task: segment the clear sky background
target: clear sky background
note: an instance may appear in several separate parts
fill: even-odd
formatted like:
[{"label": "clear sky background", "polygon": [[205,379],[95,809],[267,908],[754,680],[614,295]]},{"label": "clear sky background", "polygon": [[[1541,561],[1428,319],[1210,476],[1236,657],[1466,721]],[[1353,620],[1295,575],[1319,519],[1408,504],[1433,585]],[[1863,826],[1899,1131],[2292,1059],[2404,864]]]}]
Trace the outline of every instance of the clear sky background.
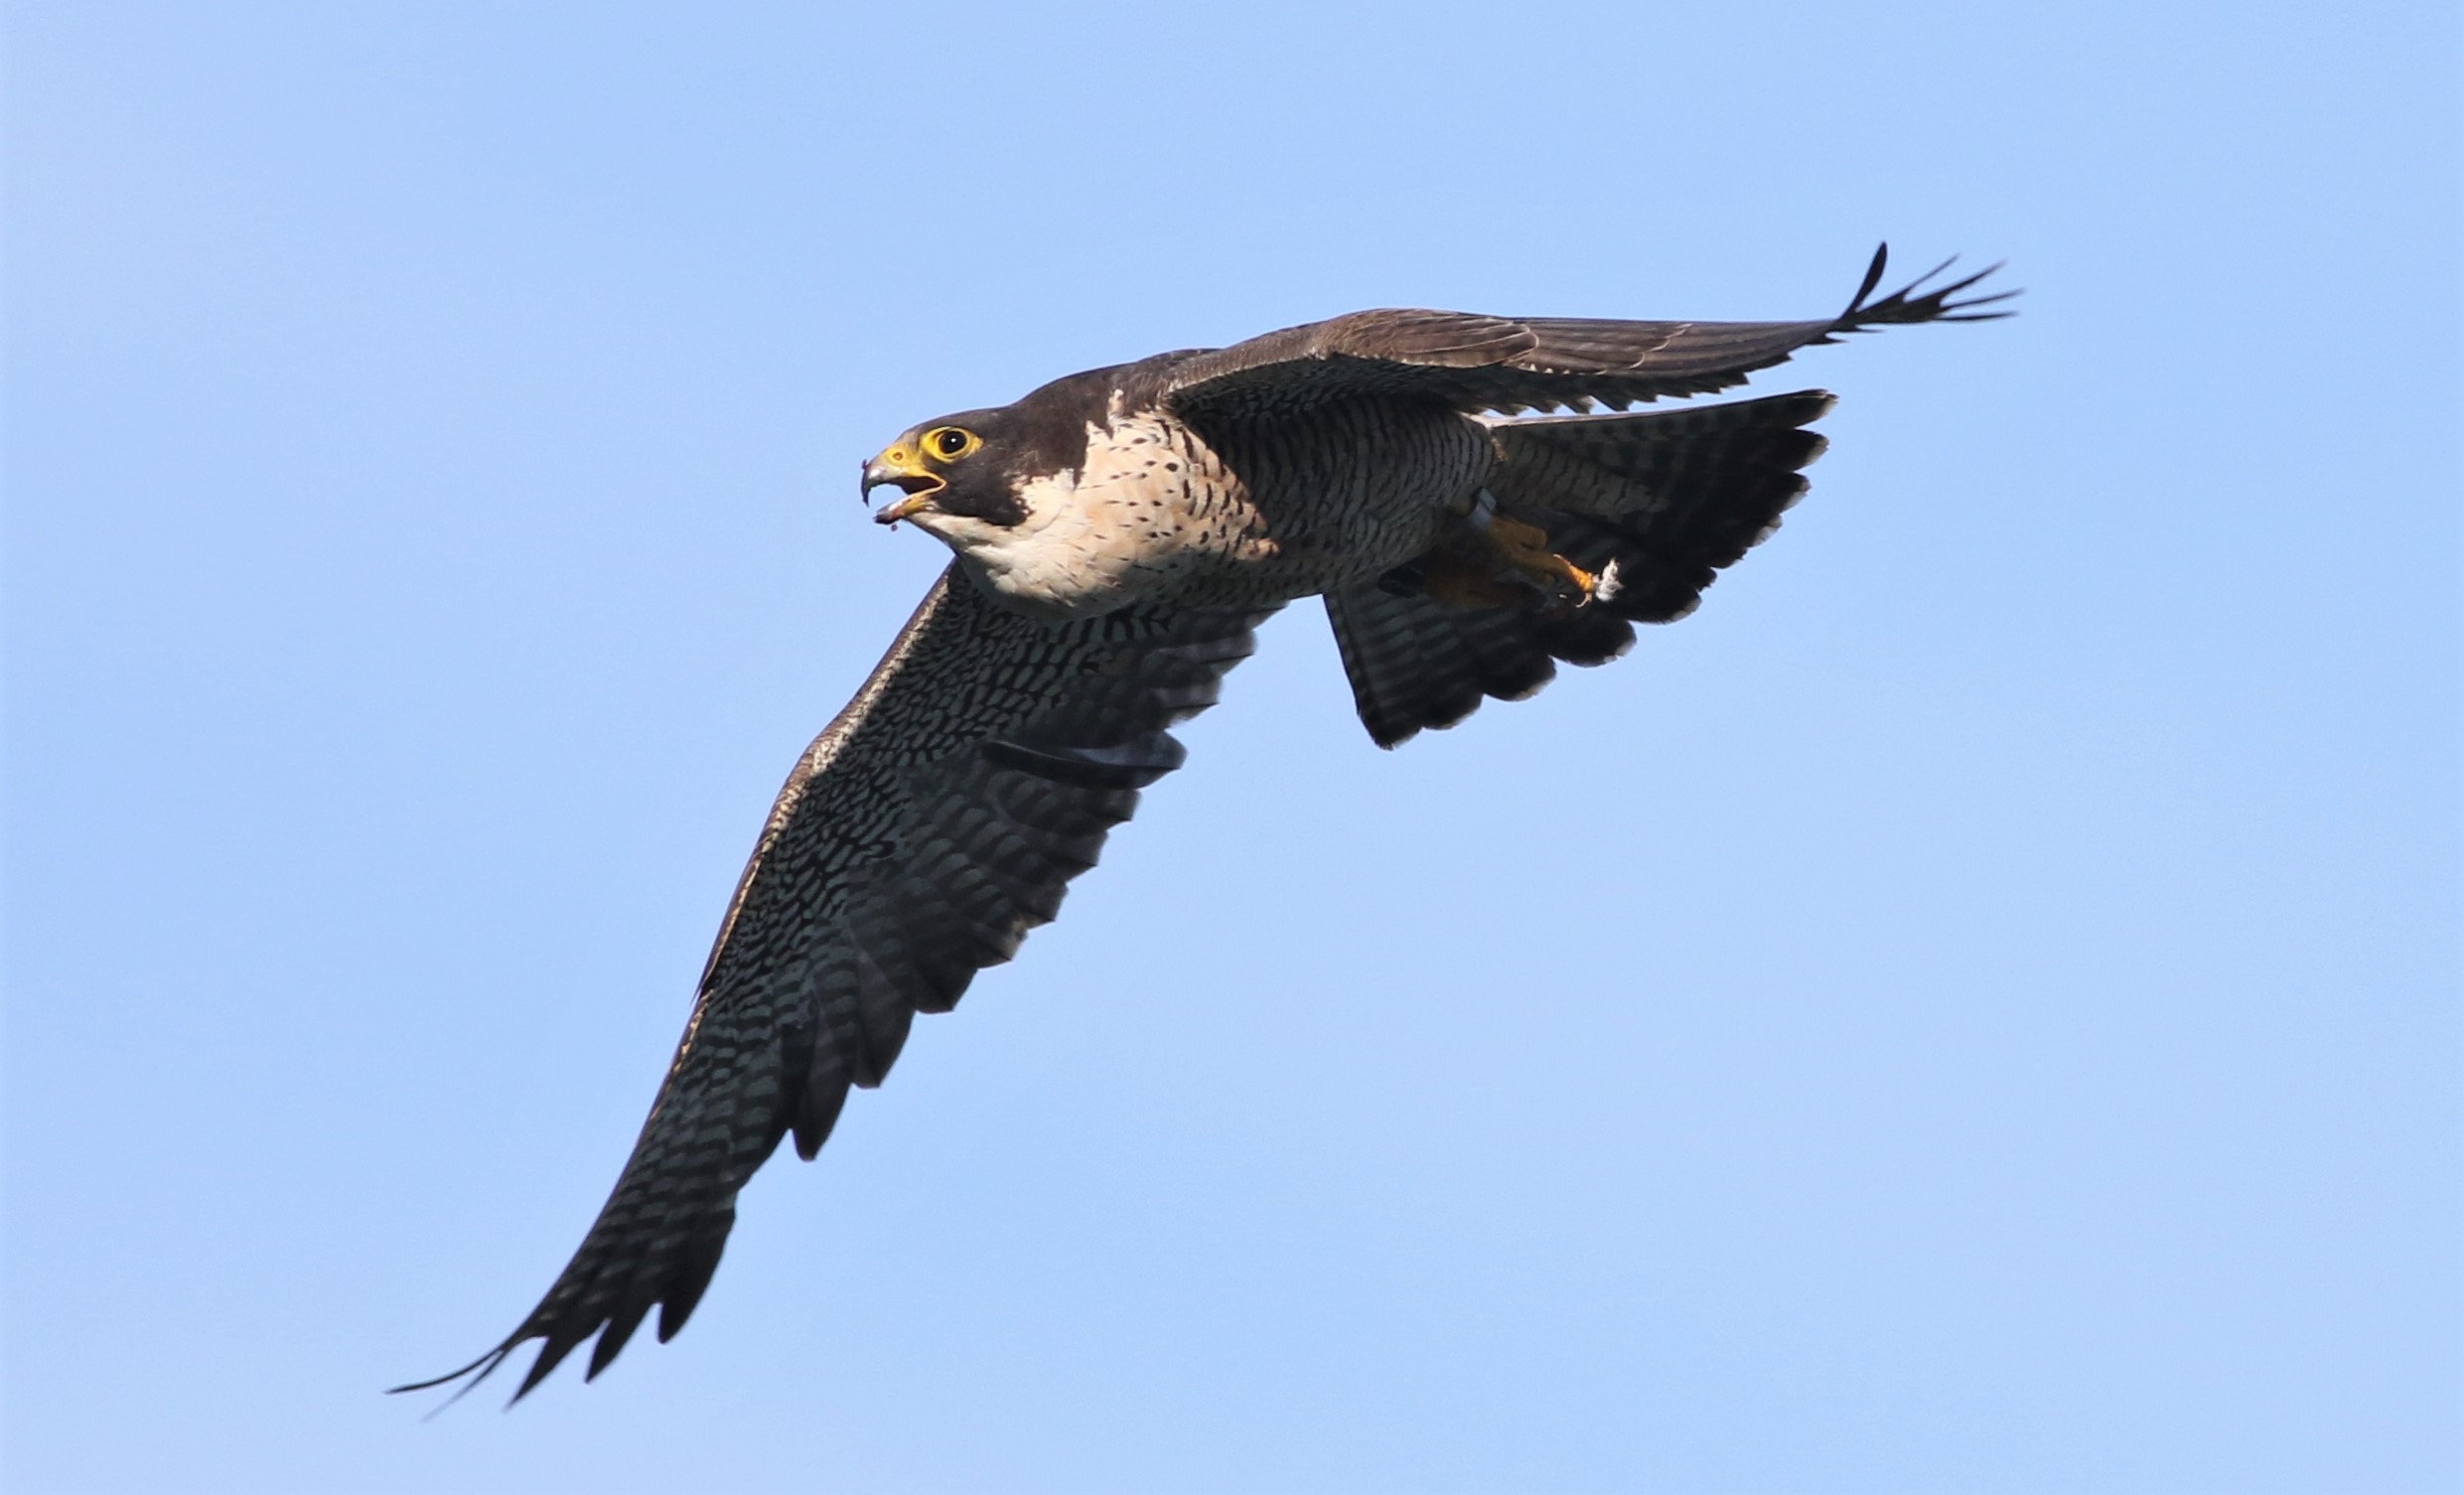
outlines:
[{"label": "clear sky background", "polygon": [[[12,1491],[2439,1491],[2459,1482],[2457,15],[2451,5],[875,6],[18,4],[7,29],[7,1480]],[[864,522],[856,465],[911,422],[1087,368],[1381,304],[1539,314],[1801,319],[1838,308],[1881,237],[1909,271],[1958,250],[2029,291],[2015,322],[1887,332],[1757,376],[1755,390],[1833,387],[1832,450],[1785,531],[1628,659],[1386,755],[1359,729],[1317,607],[1284,616],[1057,923],[916,1039],[813,1165],[773,1162],[689,1330],[499,1415],[500,1383],[436,1420],[379,1388],[453,1367],[502,1336],[547,1286],[605,1194],[660,1075],[719,912],[780,777],[871,667],[944,554]]]}]

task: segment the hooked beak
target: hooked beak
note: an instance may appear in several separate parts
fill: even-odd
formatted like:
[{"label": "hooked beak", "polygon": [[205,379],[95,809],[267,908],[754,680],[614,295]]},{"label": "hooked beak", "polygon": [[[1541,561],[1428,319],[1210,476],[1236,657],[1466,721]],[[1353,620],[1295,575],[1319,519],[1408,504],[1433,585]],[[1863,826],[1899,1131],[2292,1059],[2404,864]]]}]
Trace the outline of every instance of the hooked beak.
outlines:
[{"label": "hooked beak", "polygon": [[876,523],[891,524],[910,518],[931,505],[932,499],[946,488],[946,481],[922,467],[917,455],[903,444],[889,449],[866,464],[863,473],[862,493],[867,503],[872,490],[881,486],[895,486],[906,496],[874,514]]}]

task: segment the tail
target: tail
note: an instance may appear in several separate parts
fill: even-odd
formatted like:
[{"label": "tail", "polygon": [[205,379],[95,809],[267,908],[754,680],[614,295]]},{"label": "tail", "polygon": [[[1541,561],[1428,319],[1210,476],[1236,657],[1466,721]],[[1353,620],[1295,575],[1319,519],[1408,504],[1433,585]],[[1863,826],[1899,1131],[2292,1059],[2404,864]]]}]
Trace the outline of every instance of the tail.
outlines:
[{"label": "tail", "polygon": [[1836,403],[1827,391],[1812,390],[1720,405],[1659,413],[1520,421],[1499,425],[1494,432],[1504,462],[1490,480],[1502,511],[1543,525],[1558,553],[1604,578],[1598,604],[1617,617],[1640,622],[1668,623],[1689,614],[1717,573],[1771,533],[1810,485],[1802,470],[1821,455],[1827,441],[1805,428]]},{"label": "tail", "polygon": [[1834,396],[1817,390],[1667,412],[1507,421],[1492,427],[1500,461],[1488,484],[1501,513],[1546,530],[1552,550],[1601,578],[1595,599],[1571,613],[1542,604],[1475,609],[1450,607],[1397,586],[1357,586],[1328,594],[1327,606],[1363,722],[1380,747],[1392,747],[1422,729],[1449,727],[1475,711],[1483,698],[1524,699],[1553,677],[1557,662],[1591,667],[1619,657],[1633,645],[1633,622],[1666,623],[1688,615],[1717,574],[1772,532],[1809,485],[1801,471],[1824,450],[1824,439],[1804,428],[1831,408]]}]

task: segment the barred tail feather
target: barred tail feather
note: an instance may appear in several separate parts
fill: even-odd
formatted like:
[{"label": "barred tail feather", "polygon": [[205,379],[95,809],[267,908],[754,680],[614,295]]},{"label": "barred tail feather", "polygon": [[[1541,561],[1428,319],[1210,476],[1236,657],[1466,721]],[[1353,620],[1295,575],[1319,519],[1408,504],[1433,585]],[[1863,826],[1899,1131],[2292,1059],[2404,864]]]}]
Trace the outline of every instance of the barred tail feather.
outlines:
[{"label": "barred tail feather", "polygon": [[1456,725],[1487,698],[1523,699],[1554,678],[1556,663],[1594,666],[1622,656],[1633,644],[1632,624],[1670,622],[1691,612],[1716,574],[1777,528],[1782,515],[1808,488],[1801,470],[1821,454],[1824,439],[1803,428],[1831,408],[1833,396],[1814,390],[1679,411],[1499,422],[1492,430],[1501,459],[1488,484],[1501,513],[1544,528],[1552,550],[1602,579],[1594,601],[1571,611],[1542,602],[1498,608],[1462,608],[1365,585],[1329,593],[1326,603],[1361,718],[1377,745],[1391,748],[1418,732]]},{"label": "barred tail feather", "polygon": [[1558,661],[1588,668],[1613,660],[1633,647],[1631,624],[1596,607],[1557,615],[1518,608],[1475,609],[1450,607],[1423,596],[1399,596],[1370,585],[1327,593],[1326,605],[1362,721],[1379,747],[1392,748],[1424,728],[1449,728],[1476,710],[1484,698],[1519,700],[1535,693],[1553,677]]},{"label": "barred tail feather", "polygon": [[1755,400],[1665,412],[1502,423],[1493,430],[1503,461],[1490,483],[1503,511],[1544,526],[1557,553],[1607,579],[1595,606],[1636,622],[1666,623],[1689,614],[1718,573],[1771,533],[1809,486],[1801,470],[1817,458],[1827,443],[1805,428],[1836,403],[1827,391],[1808,390]]}]

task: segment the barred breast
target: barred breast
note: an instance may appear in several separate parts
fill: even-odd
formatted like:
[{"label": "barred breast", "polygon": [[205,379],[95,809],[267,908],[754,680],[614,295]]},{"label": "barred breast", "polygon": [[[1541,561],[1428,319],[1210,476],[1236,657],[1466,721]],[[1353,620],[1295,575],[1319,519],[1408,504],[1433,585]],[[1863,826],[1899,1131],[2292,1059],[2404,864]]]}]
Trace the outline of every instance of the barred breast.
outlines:
[{"label": "barred breast", "polygon": [[1418,401],[1363,399],[1329,404],[1292,419],[1232,425],[1217,438],[1214,451],[1241,485],[1243,503],[1267,540],[1268,552],[1197,579],[1188,600],[1212,605],[1282,601],[1368,580],[1427,550],[1448,516],[1466,511],[1498,460],[1486,426],[1451,409]]},{"label": "barred breast", "polygon": [[1083,465],[1023,485],[1026,520],[1011,526],[974,525],[944,531],[971,577],[1015,610],[1050,619],[1090,616],[1148,598],[1196,606],[1266,607],[1375,576],[1427,549],[1446,515],[1466,508],[1496,460],[1486,427],[1449,409],[1403,401],[1358,401],[1329,407],[1302,419],[1229,432],[1215,442],[1166,412],[1111,410],[1102,424],[1090,424]]}]

